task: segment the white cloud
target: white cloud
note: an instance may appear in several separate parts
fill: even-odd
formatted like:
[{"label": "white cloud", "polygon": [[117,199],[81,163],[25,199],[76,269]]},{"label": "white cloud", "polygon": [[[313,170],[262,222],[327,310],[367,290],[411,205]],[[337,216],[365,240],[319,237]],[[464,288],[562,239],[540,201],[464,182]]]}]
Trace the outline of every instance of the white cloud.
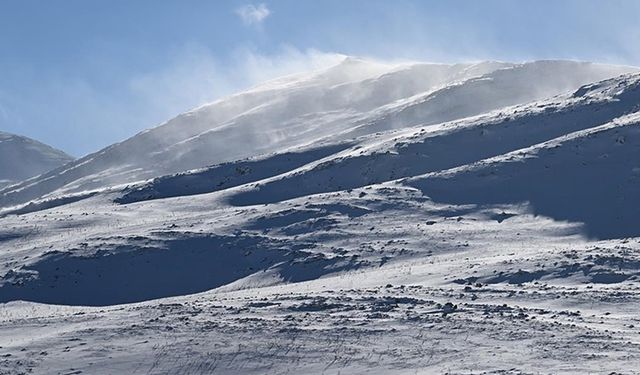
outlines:
[{"label": "white cloud", "polygon": [[236,13],[241,17],[243,23],[248,26],[255,25],[260,25],[271,13],[267,6],[263,3],[256,5],[248,4],[236,9]]}]

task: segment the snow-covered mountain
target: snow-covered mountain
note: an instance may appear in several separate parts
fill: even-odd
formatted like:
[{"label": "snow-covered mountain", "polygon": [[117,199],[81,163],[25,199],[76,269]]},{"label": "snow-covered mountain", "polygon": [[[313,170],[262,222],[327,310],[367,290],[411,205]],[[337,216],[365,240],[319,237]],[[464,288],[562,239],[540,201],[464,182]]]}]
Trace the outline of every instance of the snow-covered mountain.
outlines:
[{"label": "snow-covered mountain", "polygon": [[619,373],[640,367],[640,292],[640,72],[634,68],[556,61],[521,64],[489,63],[448,65],[420,64],[383,65],[350,58],[339,65],[323,71],[283,78],[193,111],[80,160],[2,191],[4,209],[0,211],[0,373],[381,373]]},{"label": "snow-covered mountain", "polygon": [[2,132],[0,132],[0,187],[8,185],[43,173],[52,170],[72,161],[72,157],[61,151],[29,138]]},{"label": "snow-covered mountain", "polygon": [[17,186],[0,191],[0,206],[9,206],[52,194],[72,193],[132,182],[206,166],[280,151],[300,146],[351,139],[358,136],[421,124],[434,124],[475,115],[507,106],[528,102],[575,90],[582,85],[636,70],[635,68],[566,61],[542,61],[520,64],[489,62],[450,65],[415,63],[389,65],[346,57],[343,62],[327,69],[309,74],[292,76],[266,83],[246,92],[229,97],[178,116],[166,123]]}]

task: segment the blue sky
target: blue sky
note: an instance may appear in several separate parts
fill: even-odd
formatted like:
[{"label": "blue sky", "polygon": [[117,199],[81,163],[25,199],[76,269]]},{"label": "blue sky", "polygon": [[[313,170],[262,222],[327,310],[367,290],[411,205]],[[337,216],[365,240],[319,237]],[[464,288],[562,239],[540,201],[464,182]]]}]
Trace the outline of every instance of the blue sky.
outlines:
[{"label": "blue sky", "polygon": [[0,2],[0,130],[26,135],[80,156],[126,138],[142,130],[156,125],[178,113],[272,77],[325,65],[333,61],[335,53],[387,59],[410,59],[444,62],[491,59],[517,61],[538,59],[563,58],[640,65],[640,1],[626,0],[483,0],[410,1],[406,0],[275,0],[257,1],[67,0],[61,1],[7,0]]}]

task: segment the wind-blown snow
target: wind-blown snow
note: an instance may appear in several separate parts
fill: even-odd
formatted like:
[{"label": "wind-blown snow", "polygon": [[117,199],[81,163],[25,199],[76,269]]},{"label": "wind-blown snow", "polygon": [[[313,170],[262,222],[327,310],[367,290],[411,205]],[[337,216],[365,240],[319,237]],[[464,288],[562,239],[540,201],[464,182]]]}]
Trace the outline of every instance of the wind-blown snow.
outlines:
[{"label": "wind-blown snow", "polygon": [[181,115],[156,128],[141,133],[125,141],[78,160],[64,167],[0,192],[0,206],[20,204],[46,195],[77,192],[136,181],[211,165],[280,151],[299,146],[344,140],[381,131],[422,124],[433,124],[475,115],[507,106],[531,101],[575,90],[582,85],[636,70],[632,68],[565,61],[544,61],[521,64],[490,62],[448,65],[420,63],[389,65],[352,58],[347,58],[336,66],[310,74],[295,76],[269,82],[252,90],[210,104]]}]

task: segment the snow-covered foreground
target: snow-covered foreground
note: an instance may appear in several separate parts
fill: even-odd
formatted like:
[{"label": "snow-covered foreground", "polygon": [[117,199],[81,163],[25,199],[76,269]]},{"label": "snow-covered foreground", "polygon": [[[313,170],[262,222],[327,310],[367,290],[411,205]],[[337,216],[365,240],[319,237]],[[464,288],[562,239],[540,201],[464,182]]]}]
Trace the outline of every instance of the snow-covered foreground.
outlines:
[{"label": "snow-covered foreground", "polygon": [[[380,119],[369,124],[380,130],[360,132],[358,126],[344,128],[350,136],[321,135],[320,140],[241,160],[91,191],[80,189],[89,177],[61,190],[42,189],[42,199],[0,210],[0,373],[110,374],[115,373],[328,373],[633,373],[640,365],[640,75],[632,74],[590,84],[551,98],[457,117],[455,121],[414,123],[395,129]],[[44,186],[46,179],[34,179],[11,192],[18,202]],[[418,110],[409,117],[422,119]]]},{"label": "snow-covered foreground", "polygon": [[[639,302],[640,240],[586,241],[580,234],[580,226],[531,215],[524,206],[455,206],[432,203],[415,190],[391,184],[262,206],[222,208],[217,194],[163,200],[116,207],[107,200],[95,198],[66,207],[3,219],[3,261],[6,283],[0,291],[4,304],[0,312],[0,367],[4,372],[69,373],[339,373],[472,372],[508,370],[536,373],[607,371],[638,368],[640,360]],[[30,260],[30,266],[16,273],[6,271]]]}]

